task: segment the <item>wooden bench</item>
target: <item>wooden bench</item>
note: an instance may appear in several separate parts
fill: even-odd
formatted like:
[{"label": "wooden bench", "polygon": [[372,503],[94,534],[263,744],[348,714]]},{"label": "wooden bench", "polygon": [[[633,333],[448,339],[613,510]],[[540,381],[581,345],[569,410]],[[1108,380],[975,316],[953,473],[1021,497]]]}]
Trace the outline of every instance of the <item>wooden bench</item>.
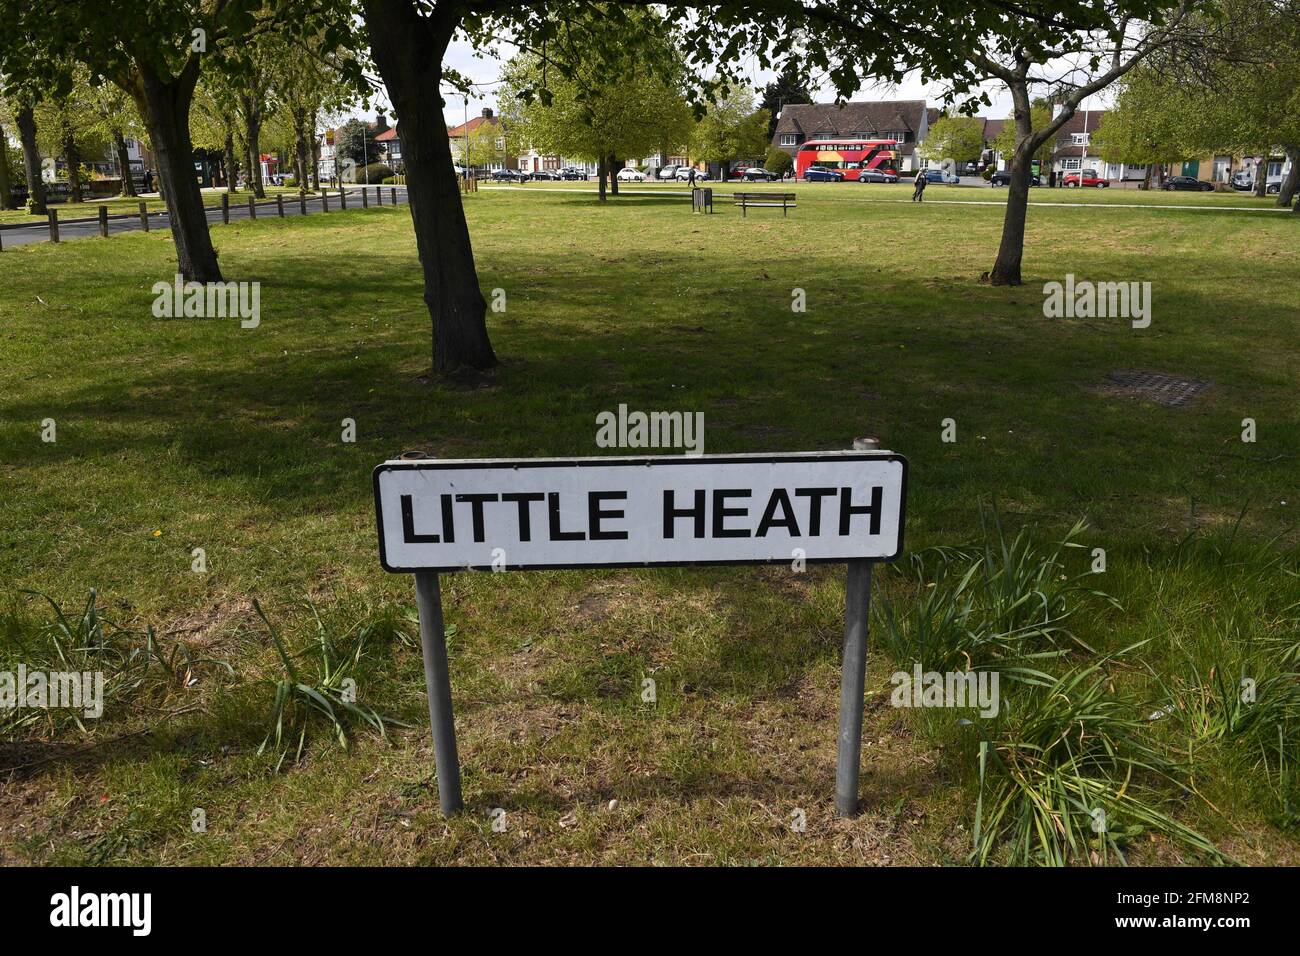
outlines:
[{"label": "wooden bench", "polygon": [[735,192],[733,196],[734,204],[740,206],[742,210],[742,217],[746,216],[747,207],[763,207],[782,208],[784,217],[788,215],[788,210],[797,207],[796,193],[756,192]]}]

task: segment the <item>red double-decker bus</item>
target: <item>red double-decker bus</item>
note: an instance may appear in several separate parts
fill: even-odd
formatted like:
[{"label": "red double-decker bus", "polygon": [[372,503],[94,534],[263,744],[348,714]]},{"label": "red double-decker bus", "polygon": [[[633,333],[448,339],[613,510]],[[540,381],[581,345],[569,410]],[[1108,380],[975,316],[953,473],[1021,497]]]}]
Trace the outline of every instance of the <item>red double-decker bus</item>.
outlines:
[{"label": "red double-decker bus", "polygon": [[900,159],[899,148],[901,144],[893,140],[837,139],[809,140],[801,145],[796,156],[796,174],[801,180],[810,165],[837,170],[843,173],[846,181],[858,181],[862,169],[875,169],[897,173]]}]

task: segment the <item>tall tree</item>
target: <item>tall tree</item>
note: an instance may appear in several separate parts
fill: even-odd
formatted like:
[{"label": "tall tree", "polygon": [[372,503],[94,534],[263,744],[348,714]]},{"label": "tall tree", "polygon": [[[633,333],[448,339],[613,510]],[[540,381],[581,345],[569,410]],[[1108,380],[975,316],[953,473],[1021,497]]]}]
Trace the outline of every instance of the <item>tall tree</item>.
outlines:
[{"label": "tall tree", "polygon": [[4,118],[0,116],[0,210],[10,210],[13,206],[10,179],[9,154],[9,147],[4,128]]},{"label": "tall tree", "polygon": [[[1081,29],[1062,31],[1053,17],[1022,18],[1008,29],[996,29],[974,46],[968,54],[970,63],[988,80],[1001,80],[1011,94],[1016,138],[1009,165],[1011,173],[1003,229],[997,257],[989,276],[993,285],[1020,285],[1032,160],[1040,148],[1059,133],[1086,99],[1111,85],[1171,38],[1187,14],[1193,0],[1181,0],[1172,9],[1168,0],[1101,0],[1088,10],[1094,20]],[[1055,88],[1056,115],[1040,129],[1033,126],[1031,92],[1037,85]]]},{"label": "tall tree", "polygon": [[0,72],[21,81],[42,82],[64,93],[72,79],[60,65],[61,58],[70,57],[82,62],[94,76],[111,80],[132,98],[147,128],[157,161],[160,184],[169,212],[178,270],[188,279],[204,282],[221,280],[221,273],[211,240],[199,185],[193,173],[189,119],[190,107],[206,57],[219,55],[274,27],[305,29],[318,14],[337,22],[348,14],[337,2],[294,0],[97,0],[93,3],[32,3],[28,0],[0,0]]},{"label": "tall tree", "polygon": [[924,158],[931,160],[951,160],[960,163],[973,161],[979,159],[983,146],[983,121],[974,117],[955,115],[943,115],[930,127],[926,138],[919,150]]},{"label": "tall tree", "polygon": [[1184,156],[1209,152],[1260,156],[1255,183],[1256,195],[1265,195],[1267,158],[1274,149],[1281,149],[1290,162],[1278,198],[1278,205],[1290,205],[1300,174],[1300,0],[1219,0],[1213,8],[1192,15],[1165,48],[1125,79],[1107,126],[1115,119],[1116,131],[1106,130],[1104,141],[1112,150],[1154,141]]},{"label": "tall tree", "polygon": [[743,87],[734,91],[729,91],[708,105],[705,114],[695,126],[689,140],[690,157],[709,163],[721,163],[723,179],[729,178],[731,163],[737,160],[764,157],[769,138],[767,133],[770,117],[766,109],[755,109],[755,98],[751,90]]},{"label": "tall tree", "polygon": [[759,107],[768,111],[767,141],[771,143],[781,112],[786,105],[812,103],[813,99],[806,80],[797,64],[791,61],[774,79],[763,88]]},{"label": "tall tree", "polygon": [[[549,57],[551,46],[562,43],[570,22],[597,15],[616,27],[587,59],[616,75],[629,47],[647,41],[630,16],[632,8],[655,7],[675,26],[684,61],[692,72],[708,70],[712,79],[740,84],[741,62],[780,71],[797,62],[805,70],[827,75],[839,95],[852,95],[864,74],[899,83],[907,71],[915,68],[931,76],[954,76],[953,93],[969,93],[983,79],[967,55],[998,36],[1029,39],[1018,46],[1031,56],[1049,51],[1051,42],[1080,29],[1107,27],[1110,16],[1090,0],[1001,0],[993,4],[970,4],[964,0],[937,0],[921,7],[897,7],[884,11],[875,0],[691,0],[671,5],[542,0],[360,0],[373,60],[402,122],[409,199],[425,282],[424,296],[433,323],[435,368],[442,373],[463,366],[486,369],[496,362],[486,330],[486,304],[481,294],[443,119],[427,106],[441,102],[440,84],[455,77],[443,64],[451,38],[462,30],[474,45],[487,47],[509,34],[512,43],[553,63],[539,85],[544,91],[566,68]],[[1132,0],[1130,7],[1160,9],[1160,0]]]},{"label": "tall tree", "polygon": [[107,142],[103,129],[97,123],[96,98],[85,69],[73,64],[68,67],[71,81],[63,91],[54,93],[39,102],[36,108],[36,121],[39,132],[38,142],[47,155],[62,157],[69,188],[69,198],[72,203],[80,203],[84,201],[83,162],[101,154]]},{"label": "tall tree", "polygon": [[[598,170],[598,194],[605,200],[607,178],[616,194],[618,183],[615,177],[620,158],[644,156],[665,141],[677,146],[686,140],[691,115],[677,84],[664,79],[678,68],[661,20],[643,11],[633,11],[631,16],[645,34],[659,33],[660,42],[643,44],[628,51],[616,70],[600,66],[591,54],[610,27],[600,18],[575,21],[561,49],[549,48],[545,57],[528,53],[513,60],[507,71],[500,104],[510,140],[521,147],[596,162]],[[545,95],[532,95],[556,63],[563,63],[564,72],[546,82]]]}]

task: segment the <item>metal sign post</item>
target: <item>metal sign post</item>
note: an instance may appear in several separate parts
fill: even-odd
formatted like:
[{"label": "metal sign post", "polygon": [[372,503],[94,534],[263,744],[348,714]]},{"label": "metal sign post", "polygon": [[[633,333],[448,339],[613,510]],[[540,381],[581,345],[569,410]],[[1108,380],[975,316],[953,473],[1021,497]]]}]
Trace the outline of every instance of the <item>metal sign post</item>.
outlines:
[{"label": "metal sign post", "polygon": [[463,809],[459,762],[456,740],[443,616],[440,597],[439,575],[434,572],[416,572],[415,584],[420,631],[435,757],[435,769],[441,809],[447,817]]},{"label": "metal sign post", "polygon": [[447,816],[463,807],[439,579],[442,572],[790,563],[847,563],[847,577],[835,805],[840,817],[857,812],[872,563],[896,559],[902,550],[907,464],[904,458],[878,449],[874,439],[858,439],[852,451],[758,455],[442,461],[411,453],[375,468],[374,485],[381,565],[390,572],[414,572],[440,804]]}]

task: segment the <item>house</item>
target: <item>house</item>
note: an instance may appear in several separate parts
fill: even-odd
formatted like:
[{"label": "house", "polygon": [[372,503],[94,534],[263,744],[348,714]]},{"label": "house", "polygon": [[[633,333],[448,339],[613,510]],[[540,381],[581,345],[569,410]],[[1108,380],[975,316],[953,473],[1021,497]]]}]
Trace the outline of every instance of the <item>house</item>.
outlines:
[{"label": "house", "polygon": [[927,108],[924,100],[901,100],[897,101],[861,101],[842,104],[826,103],[785,105],[780,112],[771,144],[794,156],[804,142],[822,139],[892,139],[900,143],[900,173],[923,168],[924,164],[915,149],[926,138],[930,122],[940,114],[937,109]]},{"label": "house", "polygon": [[379,133],[375,137],[376,144],[382,148],[384,162],[396,173],[403,172],[402,149],[399,130],[400,124],[386,129]]},{"label": "house", "polygon": [[[341,172],[336,155],[336,144],[338,140],[339,129],[326,129],[318,135],[317,145],[319,158],[318,163],[319,173],[322,180],[335,180],[337,172]],[[376,155],[366,157],[370,163],[385,162],[387,155],[387,146],[380,138],[390,131],[385,112],[377,112],[375,121],[366,123],[367,128],[373,133],[377,146]]]},{"label": "house", "polygon": [[[514,169],[518,168],[518,159],[506,154],[505,132],[500,119],[491,108],[484,107],[479,116],[474,117],[461,124],[448,128],[453,163],[463,167],[467,144],[486,135],[496,133],[492,141],[492,155],[486,162],[480,161],[473,164],[477,168],[491,171],[505,168]],[[471,155],[475,159],[482,159]]]}]

